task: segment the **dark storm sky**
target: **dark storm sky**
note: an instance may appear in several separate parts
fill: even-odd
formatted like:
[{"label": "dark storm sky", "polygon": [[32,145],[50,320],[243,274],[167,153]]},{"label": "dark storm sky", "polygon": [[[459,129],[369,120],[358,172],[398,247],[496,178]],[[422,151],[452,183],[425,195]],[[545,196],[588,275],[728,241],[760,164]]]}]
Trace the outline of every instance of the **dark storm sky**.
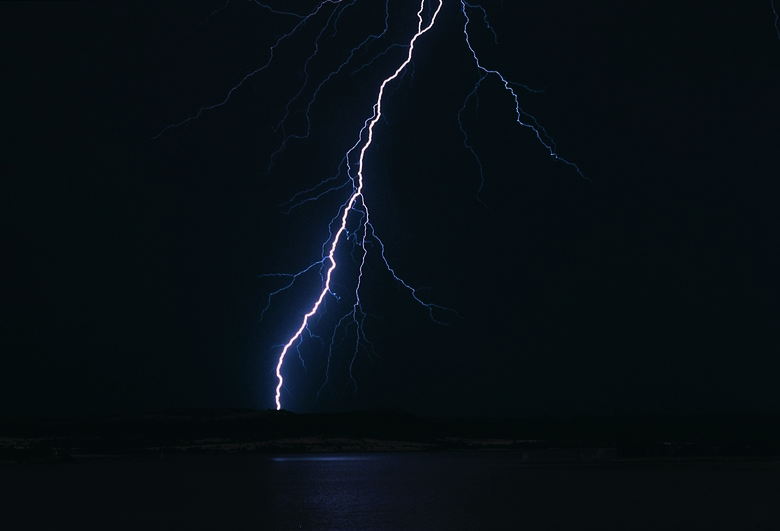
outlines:
[{"label": "dark storm sky", "polygon": [[[420,40],[412,69],[391,89],[366,166],[366,199],[394,270],[430,301],[457,309],[460,317],[438,326],[371,261],[364,297],[376,359],[361,353],[355,364],[356,393],[345,374],[350,353],[339,350],[332,363],[332,385],[316,400],[323,377],[323,352],[313,340],[303,349],[308,371],[292,356],[284,406],[297,412],[399,406],[423,415],[527,415],[667,412],[776,411],[780,408],[778,346],[778,176],[780,172],[780,45],[770,2],[484,1],[499,44],[481,30],[473,35],[487,65],[543,93],[518,92],[523,109],[534,115],[555,139],[560,155],[579,166],[591,182],[549,157],[530,132],[513,122],[512,102],[493,79],[483,85],[477,113],[472,104],[463,117],[484,166],[483,206],[477,199],[479,169],[463,146],[455,115],[478,76],[463,41],[459,2],[447,0],[437,27]],[[333,173],[370,111],[379,78],[400,56],[388,54],[372,68],[335,78],[312,109],[310,139],[292,142],[266,173],[281,138],[273,129],[303,78],[303,62],[311,49],[312,30],[279,49],[273,67],[242,85],[227,105],[152,140],[159,131],[222,99],[242,77],[267,61],[269,46],[295,21],[237,1],[208,18],[222,3],[22,3],[0,3],[2,122],[3,311],[0,362],[0,415],[75,414],[198,406],[273,407],[275,345],[284,342],[313,298],[312,290],[295,290],[259,321],[268,292],[281,286],[260,274],[299,270],[315,260],[339,203],[335,196],[284,215],[277,205]],[[311,74],[327,74],[348,45],[368,35],[358,21],[346,18]],[[392,37],[400,40],[413,22],[414,2],[393,0]],[[377,1],[360,20],[381,20],[383,3]],[[305,12],[313,2],[285,2],[286,9]],[[289,133],[301,133],[300,112],[287,125]],[[318,331],[327,342],[331,322],[324,318]]]}]

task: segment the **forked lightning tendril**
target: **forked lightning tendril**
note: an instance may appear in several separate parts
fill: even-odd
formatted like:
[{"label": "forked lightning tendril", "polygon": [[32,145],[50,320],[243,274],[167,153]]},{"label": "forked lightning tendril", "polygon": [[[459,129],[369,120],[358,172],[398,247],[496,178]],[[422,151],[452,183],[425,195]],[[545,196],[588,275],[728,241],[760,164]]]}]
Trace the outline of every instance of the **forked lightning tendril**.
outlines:
[{"label": "forked lightning tendril", "polygon": [[778,38],[779,40],[780,38],[780,27],[779,20],[780,22],[780,17],[775,6],[774,0],[770,0],[771,6],[772,11],[774,15],[774,25]]}]

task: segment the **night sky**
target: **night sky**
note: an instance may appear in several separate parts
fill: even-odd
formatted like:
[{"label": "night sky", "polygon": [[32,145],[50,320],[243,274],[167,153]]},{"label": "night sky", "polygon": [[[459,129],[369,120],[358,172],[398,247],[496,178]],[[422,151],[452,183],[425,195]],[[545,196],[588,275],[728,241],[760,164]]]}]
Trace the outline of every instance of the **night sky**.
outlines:
[{"label": "night sky", "polygon": [[[413,65],[390,89],[366,166],[366,201],[392,267],[428,301],[455,309],[460,316],[440,312],[441,326],[383,271],[376,254],[369,257],[362,295],[375,356],[361,349],[353,367],[357,388],[349,380],[350,345],[333,352],[329,384],[318,397],[333,325],[346,307],[333,301],[302,349],[306,370],[294,354],[287,360],[283,407],[300,413],[399,406],[421,416],[780,412],[779,308],[780,42],[770,1],[482,1],[499,43],[476,21],[472,38],[486,66],[541,92],[518,91],[521,106],[549,132],[563,158],[577,164],[587,178],[550,156],[530,130],[514,123],[513,102],[495,79],[487,79],[462,116],[484,168],[484,189],[475,159],[464,147],[456,115],[479,76],[464,42],[459,1],[447,0],[437,26],[419,41]],[[279,297],[260,321],[269,293],[284,283],[263,273],[295,272],[315,261],[344,196],[336,193],[287,213],[283,204],[296,193],[336,174],[340,161],[370,113],[380,82],[405,53],[397,47],[363,70],[369,53],[324,86],[310,112],[311,134],[270,159],[284,137],[275,127],[300,85],[319,25],[278,47],[271,67],[245,82],[225,105],[154,138],[162,130],[223,99],[245,75],[266,63],[271,45],[298,21],[248,2],[197,2],[0,3],[1,77],[3,266],[0,359],[0,415],[75,415],[198,407],[272,408],[276,356],[317,293],[317,278]],[[344,14],[337,34],[327,33],[309,72],[314,87],[367,35],[381,31],[384,3],[361,0]],[[412,34],[416,2],[391,0],[390,32],[374,54]],[[311,87],[292,106],[285,132],[302,135]],[[301,14],[311,11],[314,1],[267,2]],[[336,288],[347,295],[354,289],[345,275]]]}]

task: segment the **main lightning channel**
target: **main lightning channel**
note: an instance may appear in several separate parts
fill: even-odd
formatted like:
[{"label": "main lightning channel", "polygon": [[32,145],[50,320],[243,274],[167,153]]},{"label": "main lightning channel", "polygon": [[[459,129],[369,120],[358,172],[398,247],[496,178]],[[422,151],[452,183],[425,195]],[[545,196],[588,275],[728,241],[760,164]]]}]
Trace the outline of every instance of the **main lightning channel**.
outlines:
[{"label": "main lightning channel", "polygon": [[394,72],[381,83],[374,109],[373,116],[365,122],[358,141],[347,153],[347,157],[360,145],[365,132],[366,137],[359,152],[357,173],[353,193],[343,207],[340,218],[340,226],[333,236],[326,260],[330,263],[324,277],[322,289],[312,307],[304,316],[299,327],[283,347],[278,359],[276,370],[277,384],[275,394],[275,402],[277,411],[281,409],[281,391],[284,384],[284,379],[281,371],[287,354],[294,344],[300,340],[310,321],[317,313],[326,296],[331,290],[331,278],[337,267],[335,255],[339,242],[347,230],[347,222],[350,214],[354,209],[359,200],[363,207],[360,213],[364,218],[364,226],[369,226],[368,211],[364,201],[363,192],[364,179],[363,166],[365,155],[373,141],[374,128],[382,116],[382,103],[386,86],[400,75],[412,60],[415,44],[418,38],[427,32],[434,26],[439,13],[442,7],[443,0],[437,0],[436,7],[428,23],[424,26],[423,15],[427,0],[421,0],[417,15],[418,21],[417,30],[409,42],[407,56]]}]

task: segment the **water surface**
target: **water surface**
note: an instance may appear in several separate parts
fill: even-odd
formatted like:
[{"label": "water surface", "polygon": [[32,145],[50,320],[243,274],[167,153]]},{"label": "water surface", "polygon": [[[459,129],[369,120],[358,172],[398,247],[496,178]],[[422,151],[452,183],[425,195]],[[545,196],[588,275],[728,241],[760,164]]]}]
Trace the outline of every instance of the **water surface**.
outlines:
[{"label": "water surface", "polygon": [[93,458],[62,465],[8,465],[0,467],[1,529],[98,529],[397,530],[551,529],[646,530],[705,529],[780,530],[780,469],[765,467],[636,466],[632,467],[530,464],[521,451],[299,455],[179,455],[158,457]]}]

